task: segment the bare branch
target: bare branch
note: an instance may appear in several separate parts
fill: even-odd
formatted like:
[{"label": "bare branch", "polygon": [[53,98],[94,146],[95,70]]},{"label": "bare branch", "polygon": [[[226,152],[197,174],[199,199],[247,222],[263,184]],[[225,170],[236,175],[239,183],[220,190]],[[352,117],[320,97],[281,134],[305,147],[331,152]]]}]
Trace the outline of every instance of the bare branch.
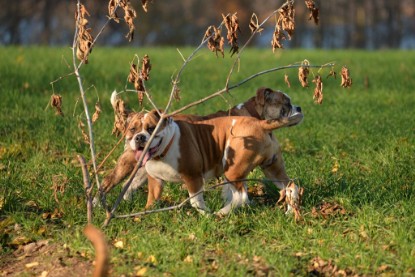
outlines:
[{"label": "bare branch", "polygon": [[90,223],[92,222],[92,211],[93,207],[92,202],[92,187],[90,182],[89,175],[85,159],[82,155],[77,155],[78,161],[80,162],[81,166],[84,184],[85,194],[86,192],[87,210],[87,222]]},{"label": "bare branch", "polygon": [[[295,65],[290,65],[273,68],[256,73],[250,76],[236,84],[223,89],[217,91],[204,98],[195,101],[166,115],[167,116],[172,116],[181,113],[186,110],[192,107],[204,102],[208,100],[216,97],[222,94],[238,87],[259,76],[270,73],[276,71],[293,68],[298,68],[302,66],[301,64],[293,64]],[[319,65],[308,65],[308,67],[313,68],[319,68],[330,67],[334,66],[334,63],[327,63],[329,64]]]},{"label": "bare branch", "polygon": [[288,180],[266,179],[246,178],[248,179],[240,179],[231,181],[227,181],[216,184],[209,187],[205,189],[200,191],[193,195],[187,198],[180,203],[169,207],[151,210],[148,210],[141,212],[131,214],[121,215],[114,216],[114,218],[124,218],[133,217],[150,214],[155,213],[163,212],[173,210],[179,209],[181,208],[193,198],[207,191],[209,191],[225,185],[230,184],[234,182],[246,182],[250,181],[263,182],[280,182],[293,181],[293,179]]},{"label": "bare branch", "polygon": [[[91,156],[94,172],[96,179],[96,183],[99,190],[100,188],[100,184],[97,172],[96,159],[94,141],[92,123],[89,112],[86,98],[85,91],[83,87],[82,78],[80,74],[79,70],[76,64],[76,51],[77,35],[79,31],[76,23],[75,34],[73,43],[72,52],[73,59],[74,73],[77,79],[83,103],[88,129],[89,141]],[[78,10],[78,16],[77,20],[80,20],[80,0],[78,0],[77,8]]]}]

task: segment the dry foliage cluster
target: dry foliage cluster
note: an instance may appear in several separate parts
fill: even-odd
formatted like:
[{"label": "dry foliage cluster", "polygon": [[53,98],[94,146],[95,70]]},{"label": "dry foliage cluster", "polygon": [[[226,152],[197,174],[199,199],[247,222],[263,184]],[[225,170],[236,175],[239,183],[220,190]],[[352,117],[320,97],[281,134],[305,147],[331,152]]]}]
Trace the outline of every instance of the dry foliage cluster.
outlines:
[{"label": "dry foliage cluster", "polygon": [[236,15],[236,13],[235,13],[231,15],[229,14],[226,16],[222,14],[224,24],[225,24],[227,31],[227,38],[228,42],[231,46],[230,53],[231,51],[231,56],[234,54],[239,52],[239,48],[237,40],[238,39],[237,34],[237,32],[240,32],[239,24],[238,19]]},{"label": "dry foliage cluster", "polygon": [[145,92],[146,90],[144,85],[144,81],[146,81],[149,79],[149,75],[151,70],[151,66],[150,59],[148,55],[145,55],[142,60],[141,65],[141,70],[139,70],[137,65],[133,63],[132,63],[130,68],[130,72],[128,76],[128,82],[134,84],[134,87],[138,94],[138,100],[141,106],[144,99]]},{"label": "dry foliage cluster", "polygon": [[304,189],[300,188],[298,192],[298,199],[294,198],[297,197],[292,194],[292,191],[295,191],[296,183],[295,185],[294,181],[290,181],[286,188],[281,190],[280,193],[280,197],[278,200],[276,204],[278,205],[286,211],[289,204],[292,208],[292,210],[294,214],[295,220],[297,221],[301,219],[301,206]]},{"label": "dry foliage cluster", "polygon": [[88,56],[91,52],[94,39],[91,33],[91,28],[87,28],[88,21],[85,16],[90,16],[84,5],[81,4],[77,10],[76,8],[75,15],[75,19],[77,23],[78,33],[76,48],[76,55],[78,59],[86,64],[88,63]]},{"label": "dry foliage cluster", "polygon": [[352,78],[350,77],[349,70],[346,66],[343,66],[341,72],[341,78],[342,78],[341,82],[341,86],[345,88],[350,87],[351,87],[352,83]]},{"label": "dry foliage cluster", "polygon": [[[126,36],[126,37],[130,42],[132,41],[134,37],[134,33],[135,29],[134,20],[137,16],[137,13],[130,2],[130,0],[109,0],[108,6],[108,10],[109,18],[114,20],[114,21],[118,23],[120,22],[120,18],[118,16],[116,12],[118,7],[122,8],[124,12],[124,20],[127,25],[128,25],[129,31]],[[146,12],[148,11],[148,5],[149,1],[147,0],[141,0],[143,10]]]},{"label": "dry foliage cluster", "polygon": [[332,217],[341,216],[346,216],[350,215],[350,211],[349,213],[344,207],[337,203],[333,202],[323,202],[322,204],[316,207],[313,207],[311,215],[315,218],[321,217],[325,219]]},{"label": "dry foliage cluster", "polygon": [[311,276],[336,276],[340,277],[351,276],[360,276],[353,271],[354,270],[348,269],[342,269],[337,266],[334,262],[333,260],[329,259],[330,260],[325,260],[320,257],[314,257],[310,262],[308,268],[308,274]]},{"label": "dry foliage cluster", "polygon": [[113,129],[112,132],[113,135],[118,136],[123,133],[125,132],[126,126],[126,120],[130,111],[126,108],[126,106],[121,98],[117,98],[115,101],[115,107],[114,112],[115,116]]},{"label": "dry foliage cluster", "polygon": [[316,6],[314,1],[312,0],[305,0],[306,7],[307,7],[310,13],[309,16],[309,20],[313,19],[316,25],[317,24],[319,23],[319,10]]},{"label": "dry foliage cluster", "polygon": [[223,58],[224,56],[224,39],[221,35],[221,31],[220,29],[215,27],[216,26],[209,26],[205,33],[203,40],[207,39],[207,45],[209,49],[217,54],[219,51],[222,55]]},{"label": "dry foliage cluster", "polygon": [[64,116],[64,114],[61,107],[62,107],[62,96],[60,95],[52,94],[51,98],[50,99],[50,104],[55,110],[55,114],[57,115]]}]

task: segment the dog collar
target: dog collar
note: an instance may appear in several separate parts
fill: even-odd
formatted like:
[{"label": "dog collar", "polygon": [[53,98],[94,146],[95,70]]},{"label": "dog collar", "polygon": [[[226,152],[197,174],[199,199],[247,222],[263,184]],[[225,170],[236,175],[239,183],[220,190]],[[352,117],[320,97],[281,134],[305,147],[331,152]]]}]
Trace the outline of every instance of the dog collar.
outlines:
[{"label": "dog collar", "polygon": [[173,135],[173,136],[164,150],[161,154],[153,158],[155,160],[159,160],[164,158],[169,150],[172,144],[175,137],[175,135]]}]

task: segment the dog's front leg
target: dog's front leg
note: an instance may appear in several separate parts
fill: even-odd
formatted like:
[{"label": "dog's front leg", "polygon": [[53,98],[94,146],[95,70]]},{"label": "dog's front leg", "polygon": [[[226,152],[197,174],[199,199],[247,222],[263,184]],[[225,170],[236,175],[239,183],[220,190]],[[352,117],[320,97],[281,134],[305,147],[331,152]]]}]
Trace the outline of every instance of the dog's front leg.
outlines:
[{"label": "dog's front leg", "polygon": [[210,209],[206,206],[203,195],[203,178],[194,178],[186,182],[186,178],[185,180],[184,178],[186,186],[187,187],[190,199],[190,203],[192,206],[194,208],[199,212],[204,215],[207,215],[211,213]]},{"label": "dog's front leg", "polygon": [[[134,167],[136,163],[134,151],[127,149],[122,154],[117,161],[115,168],[105,177],[101,185],[101,190],[105,197],[106,192],[107,193],[133,171]],[[99,202],[99,191],[95,196],[93,200],[93,205],[96,206]]]},{"label": "dog's front leg", "polygon": [[140,167],[142,168],[139,168],[130,185],[123,197],[124,200],[128,201],[132,199],[132,194],[140,187],[147,182],[147,173],[145,168],[144,167]]},{"label": "dog's front leg", "polygon": [[145,208],[147,209],[151,207],[154,203],[154,202],[159,200],[161,196],[163,189],[163,184],[162,180],[152,177],[149,174],[148,177],[148,195],[147,202]]}]

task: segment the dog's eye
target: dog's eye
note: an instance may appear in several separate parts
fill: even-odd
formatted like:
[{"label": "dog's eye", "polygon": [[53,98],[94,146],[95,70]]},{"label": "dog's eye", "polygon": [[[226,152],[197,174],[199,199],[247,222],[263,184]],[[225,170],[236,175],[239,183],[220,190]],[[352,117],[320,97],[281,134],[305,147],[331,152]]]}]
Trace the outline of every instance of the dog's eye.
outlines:
[{"label": "dog's eye", "polygon": [[134,133],[136,130],[136,128],[131,128],[128,130],[132,133]]},{"label": "dog's eye", "polygon": [[146,130],[149,132],[147,133],[152,134],[155,129],[155,127],[151,127]]}]

